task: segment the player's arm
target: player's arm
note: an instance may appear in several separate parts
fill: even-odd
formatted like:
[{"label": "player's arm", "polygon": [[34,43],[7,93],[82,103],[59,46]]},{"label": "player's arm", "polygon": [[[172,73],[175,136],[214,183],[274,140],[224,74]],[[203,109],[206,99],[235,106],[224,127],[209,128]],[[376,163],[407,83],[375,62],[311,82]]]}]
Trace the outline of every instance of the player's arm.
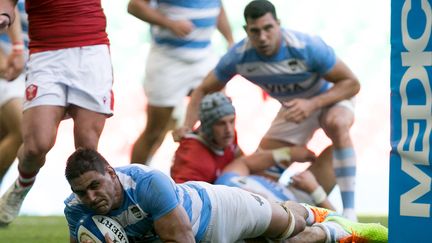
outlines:
[{"label": "player's arm", "polygon": [[331,82],[335,85],[326,92],[320,95],[316,96],[311,99],[316,105],[319,108],[325,107],[327,106],[352,97],[358,93],[360,89],[360,82],[351,70],[341,59],[337,58],[336,63],[332,69],[328,73],[323,76],[327,81]]},{"label": "player's arm", "polygon": [[191,21],[186,19],[182,20],[173,20],[169,18],[163,14],[157,9],[150,6],[150,0],[130,0],[128,6],[128,13],[143,21],[147,22],[154,25],[157,25],[170,30],[179,37],[183,37],[190,33],[193,30],[194,26]]},{"label": "player's arm", "polygon": [[[12,44],[12,49],[7,58],[5,71],[2,76],[7,80],[13,80],[19,76],[22,72],[24,68],[25,64],[24,51],[24,45],[22,33],[21,23],[18,17],[18,20],[14,21],[10,28],[9,28],[7,32],[9,37]],[[16,6],[15,11],[17,16],[19,16],[19,11]]]},{"label": "player's arm", "polygon": [[309,116],[313,111],[336,103],[345,99],[349,99],[359,92],[360,88],[360,84],[357,78],[344,62],[337,58],[335,64],[332,69],[323,76],[328,81],[334,84],[329,90],[319,95],[306,99],[294,99],[283,103],[285,109],[285,119],[288,121],[297,122],[297,123],[301,122]]},{"label": "player's arm", "polygon": [[168,213],[154,222],[155,231],[164,242],[183,242],[187,243],[191,242],[195,242],[195,240],[190,221],[184,209],[180,204],[169,213]]},{"label": "player's arm", "polygon": [[198,119],[199,106],[202,99],[205,95],[214,92],[222,90],[225,85],[220,82],[212,70],[206,77],[200,85],[192,92],[190,101],[188,105],[185,120],[183,127],[181,127],[174,132],[173,135],[175,141],[179,141],[186,133],[191,131]]},{"label": "player's arm", "polygon": [[336,209],[334,207],[328,199],[328,194],[318,182],[312,172],[308,170],[302,172],[291,177],[291,185],[298,189],[299,189],[309,194],[312,198],[315,204],[318,206],[334,210]]},{"label": "player's arm", "polygon": [[0,33],[1,33],[5,32],[8,28],[14,21],[15,17],[15,13],[14,9],[16,4],[17,4],[17,0],[0,0]]},{"label": "player's arm", "polygon": [[261,150],[254,153],[250,155],[241,157],[236,159],[224,168],[224,172],[235,172],[240,175],[244,176],[261,172],[276,164],[282,164],[283,166],[287,166],[291,163],[295,161],[299,162],[306,161],[315,161],[315,154],[307,148],[303,146],[294,146],[292,147],[284,147],[276,149],[270,150]]},{"label": "player's arm", "polygon": [[231,27],[230,28],[229,22],[224,9],[223,5],[222,4],[221,9],[218,18],[217,27],[220,33],[223,35],[227,42],[229,47],[230,47],[233,45],[234,41],[232,34]]}]

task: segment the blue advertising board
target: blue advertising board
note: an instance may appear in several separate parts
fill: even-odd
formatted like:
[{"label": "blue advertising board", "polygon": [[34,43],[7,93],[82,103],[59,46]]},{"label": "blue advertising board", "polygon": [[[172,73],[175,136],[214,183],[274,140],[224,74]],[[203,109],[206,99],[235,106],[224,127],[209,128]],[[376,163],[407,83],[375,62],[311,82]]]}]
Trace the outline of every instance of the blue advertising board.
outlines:
[{"label": "blue advertising board", "polygon": [[432,200],[431,183],[432,172],[431,161],[432,105],[432,92],[431,88],[432,74],[432,0],[391,0],[391,141],[389,201],[389,243],[432,242],[431,233],[432,226],[431,207]]}]

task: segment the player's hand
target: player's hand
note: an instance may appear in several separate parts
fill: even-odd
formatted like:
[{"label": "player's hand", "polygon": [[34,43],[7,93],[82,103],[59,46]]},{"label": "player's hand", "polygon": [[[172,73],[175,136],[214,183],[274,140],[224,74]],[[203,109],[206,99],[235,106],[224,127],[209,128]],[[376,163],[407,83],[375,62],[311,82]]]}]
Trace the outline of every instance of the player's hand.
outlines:
[{"label": "player's hand", "polygon": [[298,189],[302,190],[308,193],[308,194],[312,193],[315,189],[319,187],[319,184],[316,179],[314,175],[308,170],[306,170],[291,177],[291,185]]},{"label": "player's hand", "polygon": [[192,32],[195,27],[191,21],[187,20],[173,20],[171,25],[170,26],[170,30],[177,36],[181,38],[183,38]]},{"label": "player's hand", "polygon": [[311,114],[316,108],[313,102],[307,99],[295,99],[285,102],[281,103],[285,109],[285,120],[290,122],[299,123],[303,121],[308,117],[311,115]]},{"label": "player's hand", "polygon": [[113,243],[113,240],[110,238],[108,233],[107,233],[104,235],[106,243]]},{"label": "player's hand", "polygon": [[188,133],[192,131],[193,130],[187,127],[183,126],[173,130],[172,135],[175,142],[180,142],[181,139]]},{"label": "player's hand", "polygon": [[14,51],[8,56],[6,65],[7,65],[3,75],[5,79],[10,81],[16,79],[22,72],[24,68],[25,64],[24,56],[22,52],[16,52]]}]

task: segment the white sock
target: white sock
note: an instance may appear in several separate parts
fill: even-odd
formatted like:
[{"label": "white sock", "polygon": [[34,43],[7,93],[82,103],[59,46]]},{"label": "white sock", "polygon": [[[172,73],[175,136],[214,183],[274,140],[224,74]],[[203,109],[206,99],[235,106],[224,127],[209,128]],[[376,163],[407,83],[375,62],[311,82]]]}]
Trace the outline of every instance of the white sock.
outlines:
[{"label": "white sock", "polygon": [[331,222],[326,222],[315,224],[314,227],[317,226],[324,230],[327,236],[325,242],[328,243],[336,242],[340,239],[344,237],[351,235],[346,231],[338,224],[335,222],[333,222],[329,221]]}]

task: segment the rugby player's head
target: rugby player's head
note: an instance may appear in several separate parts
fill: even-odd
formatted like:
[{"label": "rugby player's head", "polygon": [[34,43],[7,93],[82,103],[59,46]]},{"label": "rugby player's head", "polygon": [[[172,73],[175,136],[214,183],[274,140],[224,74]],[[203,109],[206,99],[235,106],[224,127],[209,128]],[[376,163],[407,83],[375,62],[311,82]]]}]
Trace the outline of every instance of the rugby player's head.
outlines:
[{"label": "rugby player's head", "polygon": [[280,22],[277,18],[275,9],[274,5],[270,2],[266,0],[256,0],[249,3],[245,8],[244,12],[244,16],[246,23],[244,27],[251,45],[253,46],[258,54],[263,56],[270,57],[276,54],[279,50],[281,45],[282,37],[280,26]]},{"label": "rugby player's head", "polygon": [[209,140],[218,145],[222,147],[226,146],[228,142],[231,143],[235,133],[234,128],[235,113],[235,109],[231,101],[227,96],[220,92],[216,92],[205,96],[200,103],[199,116],[201,124],[200,128],[203,135]]},{"label": "rugby player's head", "polygon": [[94,171],[98,172],[104,176],[107,166],[110,166],[106,159],[99,153],[93,149],[89,149],[79,148],[68,158],[66,166],[65,173],[66,178],[69,182],[74,179],[77,178],[85,173],[90,171]]},{"label": "rugby player's head", "polygon": [[249,18],[250,19],[257,19],[269,13],[272,15],[275,20],[277,20],[277,16],[276,11],[274,5],[270,2],[266,0],[256,0],[252,1],[245,7],[244,12],[244,18],[247,24]]}]

